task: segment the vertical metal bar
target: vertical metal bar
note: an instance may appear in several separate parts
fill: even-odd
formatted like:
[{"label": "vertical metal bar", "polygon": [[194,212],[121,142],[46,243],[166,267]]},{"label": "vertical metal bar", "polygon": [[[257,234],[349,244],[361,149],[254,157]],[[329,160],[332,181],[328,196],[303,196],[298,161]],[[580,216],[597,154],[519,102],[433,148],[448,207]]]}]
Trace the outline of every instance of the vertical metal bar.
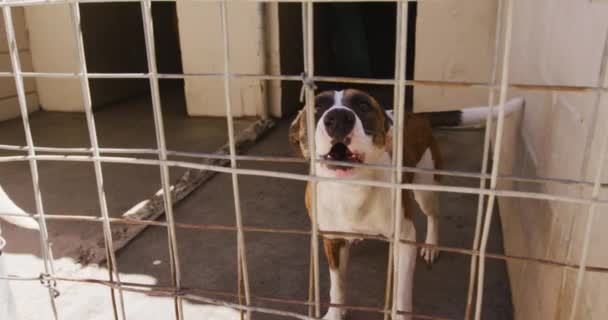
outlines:
[{"label": "vertical metal bar", "polygon": [[[280,67],[274,67],[273,60],[276,59],[273,50],[279,46],[278,42],[278,27],[273,29],[274,25],[272,22],[275,17],[278,19],[279,13],[279,3],[258,3],[258,11],[261,17],[260,31],[261,35],[260,40],[262,43],[265,55],[263,61],[263,69],[265,74],[273,74],[280,73]],[[260,117],[265,120],[269,119],[269,115],[275,103],[275,97],[280,94],[280,89],[277,90],[276,86],[280,87],[281,80],[268,80],[264,81],[260,80],[260,83],[264,84],[266,93],[263,97],[263,101],[260,112]]]},{"label": "vertical metal bar", "polygon": [[[576,285],[573,299],[573,303],[570,315],[570,320],[575,320],[585,273],[585,267],[587,266],[590,240],[591,236],[592,228],[598,204],[594,203],[589,206],[589,210],[586,222],[584,240],[579,265],[579,269],[577,275]],[[604,167],[606,163],[606,153],[608,146],[608,134],[601,141],[600,152],[599,156],[600,160],[596,170],[592,192],[592,199],[595,200],[599,199],[601,188],[601,181],[603,174]],[[598,87],[604,87],[608,85],[608,78],[606,74],[608,67],[608,32],[604,41],[604,46],[598,79]],[[604,96],[603,91],[597,88],[596,93],[594,110],[598,110]]]},{"label": "vertical metal bar", "polygon": [[312,317],[314,313],[314,307],[315,307],[313,302],[314,300],[314,281],[313,272],[314,274],[313,265],[313,260],[314,262],[313,253],[311,249],[309,256],[309,278],[308,299],[308,317]]},{"label": "vertical metal bar", "polygon": [[[224,86],[226,113],[227,120],[231,169],[237,169],[234,126],[232,112],[232,104],[230,82],[230,55],[229,34],[227,16],[226,0],[220,2],[220,8],[221,24],[224,53]],[[236,172],[231,172],[232,184],[237,230],[237,260],[239,263],[238,267],[241,273],[244,285],[245,299],[247,306],[251,304],[248,272],[243,229],[242,216],[240,198],[238,176]],[[251,311],[247,310],[245,319],[251,319]]]},{"label": "vertical metal bar", "polygon": [[[167,162],[167,151],[159,88],[154,39],[154,29],[151,10],[151,0],[142,0],[141,5],[147,56],[149,79],[151,93],[157,143],[159,153],[161,181],[163,191],[164,207],[168,224],[168,243],[170,254],[170,259],[172,278],[173,284],[178,291],[181,290],[181,273],[174,218],[170,184],[170,177]],[[182,298],[178,296],[175,299],[175,311],[176,319],[183,320],[183,307]]]},{"label": "vertical metal bar", "polygon": [[395,77],[396,83],[394,87],[394,115],[395,119],[393,129],[393,156],[392,163],[394,167],[394,173],[392,177],[393,186],[392,190],[393,210],[393,223],[394,227],[393,234],[393,262],[392,309],[391,311],[392,319],[397,319],[398,293],[398,285],[397,281],[404,281],[398,277],[399,264],[400,260],[398,257],[399,253],[401,229],[403,220],[402,191],[398,185],[402,183],[403,151],[403,144],[405,124],[405,83],[407,52],[408,1],[398,1],[396,19],[397,23],[395,55]]},{"label": "vertical metal bar", "polygon": [[[492,123],[495,95],[495,88],[497,77],[497,67],[499,62],[500,50],[500,40],[502,35],[503,13],[503,7],[504,1],[497,0],[496,21],[495,32],[494,55],[490,76],[491,86],[489,93],[488,102],[489,112],[486,118],[486,124],[485,128],[484,139],[481,174],[484,175],[487,173],[490,145],[490,138],[492,131]],[[469,282],[465,315],[466,320],[470,319],[477,268],[477,256],[472,255],[471,260],[469,278]],[[480,238],[482,217],[484,205],[485,195],[479,194],[475,228],[474,239],[472,247],[473,250],[478,250]],[[483,175],[480,180],[480,189],[485,188],[487,179]]]},{"label": "vertical metal bar", "polygon": [[[387,272],[385,286],[385,295],[384,310],[387,311],[390,306],[392,300],[391,298],[392,294],[393,270],[393,248],[394,244],[391,242],[389,244],[387,268]],[[385,320],[389,320],[390,316],[389,313],[385,311],[383,318]]]},{"label": "vertical metal bar", "polygon": [[[241,265],[242,264],[241,259],[241,254],[237,247],[237,287],[238,303],[243,306],[243,292],[242,294],[243,288],[242,284],[243,282],[243,278],[242,280],[243,275]],[[245,316],[244,310],[240,310],[240,320],[244,320]]]},{"label": "vertical metal bar", "polygon": [[[90,142],[93,154],[93,161],[99,202],[101,214],[103,219],[102,223],[108,266],[109,278],[112,282],[115,278],[120,284],[120,278],[113,246],[113,241],[105,192],[104,187],[102,170],[99,158],[100,154],[98,140],[92,107],[92,103],[87,70],[82,31],[80,11],[78,3],[70,3],[74,34],[77,45],[77,51],[80,76],[80,83]],[[118,289],[118,297],[119,305],[118,310],[116,304],[115,289],[110,289],[114,314],[115,319],[126,319],[125,309],[122,289],[119,284]]]},{"label": "vertical metal bar", "polygon": [[[506,10],[505,17],[506,21],[501,66],[501,80],[499,96],[499,110],[496,133],[495,146],[493,154],[493,163],[491,175],[490,186],[491,190],[496,191],[498,171],[500,161],[505,113],[504,106],[506,102],[509,77],[510,50],[512,34],[512,26],[513,4],[513,0],[506,0]],[[488,198],[488,204],[486,211],[480,247],[478,281],[475,319],[479,320],[481,316],[481,312],[483,297],[484,280],[485,272],[485,259],[488,239],[494,204],[496,196],[495,193],[491,193]]]},{"label": "vertical metal bar", "polygon": [[[314,303],[315,317],[320,317],[320,299],[319,276],[319,260],[317,210],[317,183],[314,181],[310,181],[311,209],[311,250],[313,257],[313,264],[312,273],[314,288]],[[313,1],[309,0],[302,3],[303,42],[304,54],[304,68],[305,74],[309,77],[314,77],[314,8]],[[305,103],[307,130],[307,135],[310,157],[310,162],[309,171],[312,176],[316,176],[316,150],[314,138],[315,127],[314,118],[314,102],[315,96],[314,89],[305,84]]]},{"label": "vertical metal bar", "polygon": [[[29,163],[32,179],[36,211],[40,228],[39,236],[44,268],[45,273],[53,276],[55,272],[52,251],[49,244],[48,231],[40,187],[38,167],[35,157],[34,143],[29,121],[29,116],[18,49],[12,17],[11,7],[6,6],[2,7],[10,58],[12,66],[19,105],[27,146],[27,151],[30,158]],[[48,289],[53,316],[55,320],[59,319],[58,311],[55,299],[55,294],[52,287]]]},{"label": "vertical metal bar", "polygon": [[[315,306],[314,302],[315,298],[315,284],[314,275],[316,271],[314,266],[313,239],[311,234],[310,243],[310,247],[308,275],[308,317],[315,317]],[[308,61],[305,54],[308,53],[306,37],[306,20],[308,16],[307,13],[308,8],[304,2],[301,3],[302,17],[302,55],[304,66],[304,74],[306,74],[306,70],[308,70]],[[317,214],[315,212],[317,209],[316,201],[317,195],[316,183],[313,187],[313,182],[306,183],[311,186],[311,210],[313,210],[311,214],[311,228],[315,228],[312,222],[312,216]],[[303,83],[302,89],[300,92],[300,103],[304,98],[304,106],[307,111],[308,109],[306,103],[306,89]],[[309,174],[310,172],[310,161],[309,163]],[[308,118],[305,113],[306,118],[308,123]],[[308,132],[308,126],[307,124],[306,129]],[[311,152],[310,156],[312,157],[313,153]]]}]

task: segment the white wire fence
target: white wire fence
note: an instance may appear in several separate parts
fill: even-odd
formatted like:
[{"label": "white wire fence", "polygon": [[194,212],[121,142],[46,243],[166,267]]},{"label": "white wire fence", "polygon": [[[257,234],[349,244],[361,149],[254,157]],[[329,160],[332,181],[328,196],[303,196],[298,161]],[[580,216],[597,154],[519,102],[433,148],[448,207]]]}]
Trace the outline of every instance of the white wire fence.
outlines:
[{"label": "white wire fence", "polygon": [[[63,319],[55,301],[57,297],[56,282],[77,282],[101,285],[110,289],[115,319],[127,319],[123,297],[124,291],[147,293],[174,298],[175,319],[184,319],[183,299],[230,307],[242,311],[245,318],[250,318],[252,312],[280,315],[298,319],[319,319],[322,306],[319,287],[319,237],[325,235],[339,235],[382,240],[392,244],[405,243],[418,247],[434,247],[442,251],[472,256],[466,318],[480,319],[484,295],[485,262],[489,259],[530,262],[579,270],[570,315],[574,319],[580,298],[580,290],[586,272],[608,273],[608,267],[589,266],[587,261],[591,230],[598,208],[607,205],[608,201],[599,197],[608,141],[608,137],[600,137],[600,160],[594,179],[590,181],[544,177],[523,177],[499,174],[505,117],[504,106],[510,89],[570,92],[587,92],[596,94],[595,113],[608,90],[606,71],[608,64],[608,39],[606,43],[596,86],[536,85],[509,83],[509,69],[513,14],[513,0],[499,0],[496,28],[495,56],[489,83],[405,80],[406,68],[408,3],[415,0],[365,0],[365,2],[397,2],[395,69],[394,79],[376,79],[315,76],[313,23],[315,2],[364,2],[357,0],[183,0],[188,1],[219,2],[224,55],[224,71],[219,73],[162,74],[157,72],[151,0],[5,0],[1,3],[13,72],[0,72],[0,77],[14,77],[27,145],[0,145],[0,150],[23,152],[27,154],[0,157],[0,162],[29,161],[37,210],[28,214],[40,224],[40,244],[44,266],[41,276],[27,278],[12,276],[6,278],[13,281],[39,281],[48,288],[54,319]],[[312,205],[311,230],[252,227],[243,225],[239,189],[239,176],[246,175],[311,182],[313,191],[317,182],[336,180],[315,175],[315,163],[324,161],[313,157],[309,160],[285,157],[250,156],[236,155],[231,97],[231,81],[238,78],[265,80],[302,81],[304,88],[309,132],[314,131],[313,111],[315,82],[382,84],[394,86],[395,129],[397,133],[393,143],[394,162],[391,166],[339,163],[348,166],[368,166],[383,170],[390,170],[394,173],[392,182],[365,180],[339,180],[343,183],[393,189],[394,236],[389,238],[381,236],[318,230],[316,206]],[[489,115],[487,119],[481,172],[470,172],[422,169],[401,166],[406,86],[462,87],[485,88],[489,91],[489,105],[493,106],[497,98],[498,115],[491,170],[487,173],[493,122]],[[171,197],[164,197],[166,222],[113,218],[109,216],[103,181],[102,163],[116,163],[157,166],[160,171],[163,195],[170,194],[169,167],[176,167],[214,171],[231,174],[236,226],[175,223]],[[486,252],[494,204],[497,197],[523,198],[581,204],[589,206],[582,253],[578,263]],[[232,72],[229,55],[227,2],[301,2],[304,57],[304,73],[299,75],[242,74]],[[159,89],[159,79],[182,79],[192,77],[223,78],[230,151],[229,155],[183,152],[167,149]],[[148,67],[147,73],[88,73],[82,35],[79,4],[93,2],[141,2]],[[100,148],[98,141],[88,79],[149,79],[157,143],[157,149]],[[431,245],[403,240],[397,236],[401,227],[397,218],[401,208],[401,190],[425,190],[456,193],[477,194],[479,198],[474,239],[471,249]],[[310,294],[308,300],[293,300],[253,295],[249,288],[245,234],[254,232],[309,235],[311,250]],[[91,148],[60,148],[36,146],[32,138],[23,79],[28,77],[73,78],[80,80]],[[76,37],[79,71],[75,73],[22,72],[12,17],[12,7],[69,4]],[[234,231],[237,239],[238,293],[222,292],[183,287],[176,234],[179,229]],[[121,282],[113,248],[111,224],[135,224],[167,228],[172,282],[170,287]],[[59,277],[55,274],[52,253],[48,239],[47,220],[98,222],[102,224],[110,280]],[[96,217],[55,212],[47,214],[40,189],[38,161],[59,161],[92,162],[94,166],[101,217]],[[553,183],[593,187],[591,197],[583,197],[497,189],[500,180],[533,183]],[[402,172],[431,172],[442,175],[479,179],[479,188],[405,183],[401,181]],[[396,309],[394,278],[391,271],[399,267],[394,250],[389,254],[385,308],[340,305],[345,309],[384,313],[386,317],[413,313]],[[310,173],[304,174],[238,168],[238,161],[295,162],[310,162]],[[261,301],[310,306],[308,315],[254,306]],[[231,160],[228,167],[193,162],[199,158]],[[432,315],[412,314],[416,319],[443,319]],[[239,303],[210,297],[239,298]],[[314,134],[308,134],[310,148],[314,149]],[[170,160],[169,156],[179,156],[193,161]],[[2,216],[20,215],[15,212],[0,212]],[[588,151],[584,162],[590,161]]]}]

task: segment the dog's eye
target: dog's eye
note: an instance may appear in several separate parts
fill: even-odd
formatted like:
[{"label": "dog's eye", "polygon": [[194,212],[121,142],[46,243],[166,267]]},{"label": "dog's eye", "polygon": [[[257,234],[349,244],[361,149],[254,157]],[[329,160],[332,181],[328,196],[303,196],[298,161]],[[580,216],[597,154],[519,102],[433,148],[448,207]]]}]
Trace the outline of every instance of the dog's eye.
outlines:
[{"label": "dog's eye", "polygon": [[359,109],[363,112],[367,112],[371,110],[370,106],[369,105],[365,103],[361,103],[359,106]]}]

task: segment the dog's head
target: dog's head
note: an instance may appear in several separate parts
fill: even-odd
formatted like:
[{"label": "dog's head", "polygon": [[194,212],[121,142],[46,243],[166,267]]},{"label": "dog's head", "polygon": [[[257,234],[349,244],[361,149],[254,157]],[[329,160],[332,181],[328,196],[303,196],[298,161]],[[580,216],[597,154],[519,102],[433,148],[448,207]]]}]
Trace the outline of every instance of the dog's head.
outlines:
[{"label": "dog's head", "polygon": [[[362,91],[351,89],[341,91],[326,91],[318,94],[315,98],[315,127],[314,136],[316,149],[312,152],[318,159],[356,163],[376,164],[384,153],[389,140],[390,130],[390,120],[381,106],[372,96]],[[292,123],[289,136],[290,142],[301,156],[308,158],[311,152],[308,147],[306,117],[306,112],[304,107]],[[356,175],[362,168],[352,167],[323,163],[319,165],[320,174],[331,176],[347,177]]]}]

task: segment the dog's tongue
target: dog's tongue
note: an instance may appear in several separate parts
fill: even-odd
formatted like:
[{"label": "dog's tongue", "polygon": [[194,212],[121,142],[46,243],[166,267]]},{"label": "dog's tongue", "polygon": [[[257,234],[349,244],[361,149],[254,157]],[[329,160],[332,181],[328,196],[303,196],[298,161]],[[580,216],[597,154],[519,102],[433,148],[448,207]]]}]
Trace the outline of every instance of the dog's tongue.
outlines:
[{"label": "dog's tongue", "polygon": [[330,156],[332,160],[336,160],[338,161],[347,159],[352,153],[350,151],[346,145],[342,143],[337,143],[332,146],[332,147],[329,153],[329,157]]}]

